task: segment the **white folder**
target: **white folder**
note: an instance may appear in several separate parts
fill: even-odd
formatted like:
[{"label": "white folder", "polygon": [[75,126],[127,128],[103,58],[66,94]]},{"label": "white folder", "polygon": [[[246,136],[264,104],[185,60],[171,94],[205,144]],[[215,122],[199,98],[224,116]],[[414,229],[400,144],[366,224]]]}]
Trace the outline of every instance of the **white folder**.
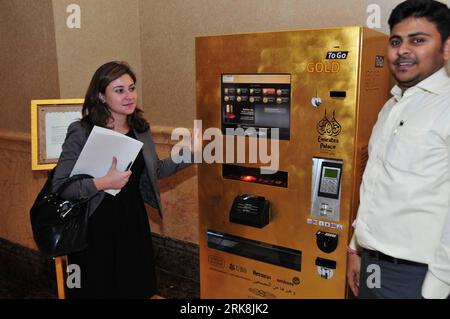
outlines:
[{"label": "white folder", "polygon": [[[96,177],[102,177],[106,175],[112,165],[113,156],[117,157],[117,165],[116,167],[118,171],[124,171],[130,167],[134,162],[142,147],[143,143],[137,140],[115,131],[97,126],[94,126],[86,142],[72,171],[70,176],[78,174],[87,174]],[[108,193],[115,196],[121,190],[111,190],[104,190]]]}]

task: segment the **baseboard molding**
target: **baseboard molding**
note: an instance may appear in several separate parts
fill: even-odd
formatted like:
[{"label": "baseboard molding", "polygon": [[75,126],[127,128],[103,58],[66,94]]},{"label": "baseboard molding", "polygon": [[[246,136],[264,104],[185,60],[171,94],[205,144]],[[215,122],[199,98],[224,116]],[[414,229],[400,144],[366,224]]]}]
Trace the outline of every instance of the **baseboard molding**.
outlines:
[{"label": "baseboard molding", "polygon": [[[57,298],[56,278],[53,260],[44,257],[39,252],[1,238],[0,239],[0,299],[39,299],[44,298],[48,299]],[[194,244],[173,239],[153,234],[153,241],[158,281],[159,295],[164,298],[190,299],[199,298],[199,287],[198,246]]]}]

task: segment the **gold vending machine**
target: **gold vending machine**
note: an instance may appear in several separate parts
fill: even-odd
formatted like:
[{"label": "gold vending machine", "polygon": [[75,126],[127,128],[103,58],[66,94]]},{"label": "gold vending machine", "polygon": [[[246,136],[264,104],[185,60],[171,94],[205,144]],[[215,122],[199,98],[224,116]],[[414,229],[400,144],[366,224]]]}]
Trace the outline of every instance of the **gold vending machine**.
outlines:
[{"label": "gold vending machine", "polygon": [[[351,233],[351,223],[357,211],[360,184],[368,152],[368,141],[379,110],[388,98],[390,80],[385,54],[388,36],[364,27],[345,27],[324,29],[196,37],[196,80],[197,118],[201,119],[204,136],[204,141],[203,162],[199,168],[199,218],[200,282],[201,298],[346,298],[346,249]],[[222,134],[213,134],[214,128]]]}]

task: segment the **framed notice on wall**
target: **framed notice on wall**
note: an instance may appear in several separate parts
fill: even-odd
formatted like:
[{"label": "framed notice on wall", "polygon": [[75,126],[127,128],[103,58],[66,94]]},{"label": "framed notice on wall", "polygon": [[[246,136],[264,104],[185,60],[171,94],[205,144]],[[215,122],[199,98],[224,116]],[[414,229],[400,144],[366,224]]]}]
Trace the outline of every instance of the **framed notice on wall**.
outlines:
[{"label": "framed notice on wall", "polygon": [[32,158],[32,170],[49,170],[53,168],[57,162],[62,149],[61,148],[66,136],[68,126],[75,121],[81,119],[81,112],[84,99],[61,99],[57,100],[31,100],[31,136]]}]

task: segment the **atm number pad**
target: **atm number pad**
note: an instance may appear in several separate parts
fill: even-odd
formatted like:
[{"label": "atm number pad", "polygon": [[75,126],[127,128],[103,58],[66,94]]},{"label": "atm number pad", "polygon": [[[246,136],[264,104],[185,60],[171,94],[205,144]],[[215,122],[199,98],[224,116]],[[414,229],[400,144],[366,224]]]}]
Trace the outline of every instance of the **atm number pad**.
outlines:
[{"label": "atm number pad", "polygon": [[325,193],[332,194],[336,195],[338,192],[338,183],[337,179],[336,179],[324,178],[326,179],[322,179],[322,183],[320,188],[320,192]]}]

